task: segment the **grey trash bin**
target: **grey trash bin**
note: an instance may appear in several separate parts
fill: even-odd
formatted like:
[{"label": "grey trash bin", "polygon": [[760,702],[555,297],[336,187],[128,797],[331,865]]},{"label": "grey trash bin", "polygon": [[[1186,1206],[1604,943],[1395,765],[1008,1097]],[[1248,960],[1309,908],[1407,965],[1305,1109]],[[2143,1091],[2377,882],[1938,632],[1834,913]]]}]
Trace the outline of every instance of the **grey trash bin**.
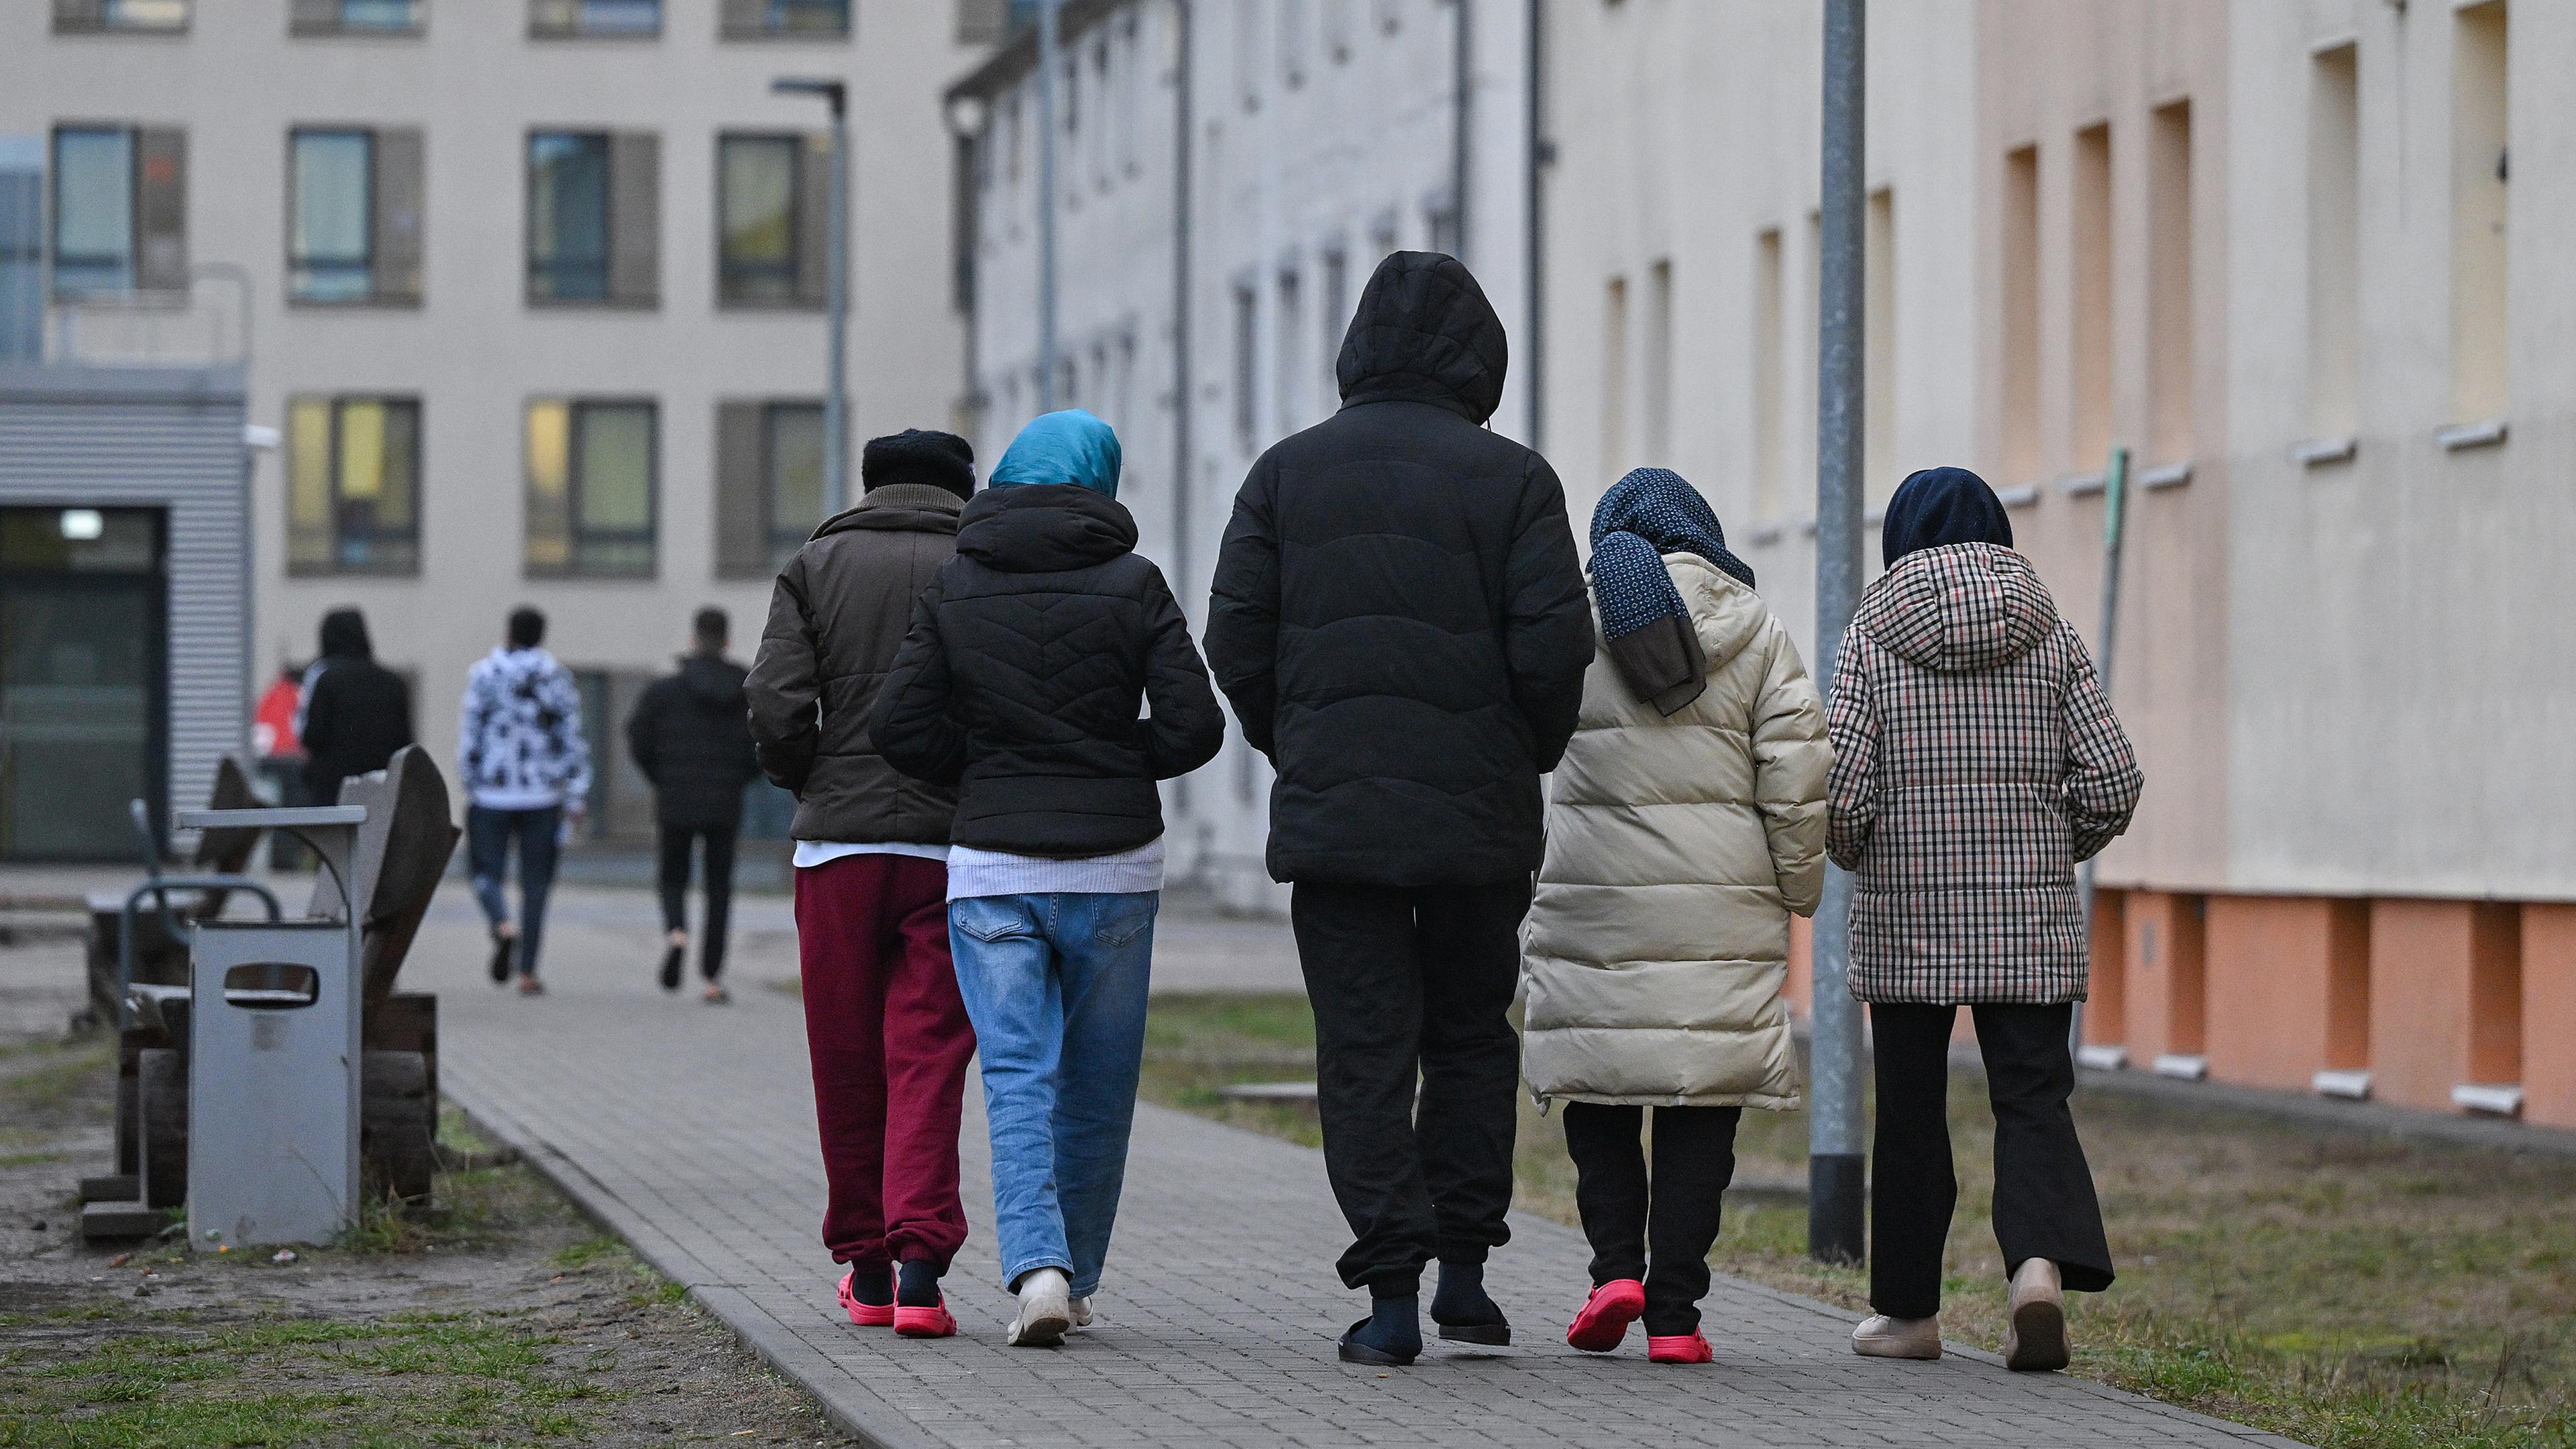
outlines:
[{"label": "grey trash bin", "polygon": [[342,922],[202,922],[194,930],[188,1164],[189,1242],[200,1252],[265,1244],[330,1242],[355,1224],[360,1185],[361,997],[349,928]]}]

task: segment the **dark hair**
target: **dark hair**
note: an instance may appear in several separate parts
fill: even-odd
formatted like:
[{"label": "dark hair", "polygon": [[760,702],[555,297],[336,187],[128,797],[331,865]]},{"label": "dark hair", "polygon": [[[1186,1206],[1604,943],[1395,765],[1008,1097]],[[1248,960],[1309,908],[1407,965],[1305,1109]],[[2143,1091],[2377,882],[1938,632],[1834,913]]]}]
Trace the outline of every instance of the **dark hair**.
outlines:
[{"label": "dark hair", "polygon": [[530,606],[523,605],[513,610],[508,617],[506,638],[511,649],[535,648],[542,643],[546,630],[546,617],[542,612]]},{"label": "dark hair", "polygon": [[696,642],[704,648],[720,648],[727,642],[729,635],[729,618],[723,609],[711,606],[698,609],[693,620],[693,631]]}]

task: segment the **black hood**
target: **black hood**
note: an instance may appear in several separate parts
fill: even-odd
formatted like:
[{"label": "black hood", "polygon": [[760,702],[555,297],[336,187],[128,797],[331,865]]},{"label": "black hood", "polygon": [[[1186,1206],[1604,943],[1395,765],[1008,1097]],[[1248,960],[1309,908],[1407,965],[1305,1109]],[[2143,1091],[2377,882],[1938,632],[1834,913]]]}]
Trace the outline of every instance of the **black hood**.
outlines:
[{"label": "black hood", "polygon": [[681,657],[677,678],[694,701],[711,709],[737,713],[748,709],[745,691],[746,669],[717,655],[694,653]]},{"label": "black hood", "polygon": [[1071,484],[1025,484],[986,490],[965,506],[959,519],[958,553],[989,567],[1011,573],[1057,572],[1095,566],[1134,550],[1139,535],[1131,514],[1123,505],[1087,487]]},{"label": "black hood", "polygon": [[320,654],[324,658],[372,660],[371,640],[362,613],[354,608],[333,609],[322,618],[319,629]]},{"label": "black hood", "polygon": [[827,519],[813,532],[812,539],[854,530],[905,531],[955,533],[964,499],[944,487],[919,483],[884,483],[866,493],[857,504]]},{"label": "black hood", "polygon": [[1395,252],[1378,266],[1362,295],[1338,358],[1337,373],[1344,405],[1396,400],[1424,402],[1458,412],[1480,425],[1493,414],[1502,397],[1507,367],[1507,343],[1503,326],[1472,274],[1456,259],[1439,253]]}]

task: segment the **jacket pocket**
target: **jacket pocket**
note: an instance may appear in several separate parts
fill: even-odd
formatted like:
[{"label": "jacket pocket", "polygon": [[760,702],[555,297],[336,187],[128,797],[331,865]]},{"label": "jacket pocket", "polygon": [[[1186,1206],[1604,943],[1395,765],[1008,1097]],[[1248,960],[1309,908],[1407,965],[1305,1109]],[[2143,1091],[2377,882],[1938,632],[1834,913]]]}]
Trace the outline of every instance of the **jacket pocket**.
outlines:
[{"label": "jacket pocket", "polygon": [[951,920],[956,929],[977,940],[988,943],[1037,938],[1041,935],[1038,924],[1020,899],[1015,897],[971,897],[953,903]]}]

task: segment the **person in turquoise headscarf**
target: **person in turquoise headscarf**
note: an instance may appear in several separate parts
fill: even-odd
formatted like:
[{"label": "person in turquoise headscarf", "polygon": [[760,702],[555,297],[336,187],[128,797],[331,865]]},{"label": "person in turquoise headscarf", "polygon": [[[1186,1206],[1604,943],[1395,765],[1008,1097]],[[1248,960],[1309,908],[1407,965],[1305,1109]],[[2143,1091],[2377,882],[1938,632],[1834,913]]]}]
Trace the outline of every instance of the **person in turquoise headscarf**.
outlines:
[{"label": "person in turquoise headscarf", "polygon": [[948,867],[949,929],[958,980],[977,1038],[985,1093],[1004,1284],[1020,1298],[1008,1342],[1044,1346],[1090,1320],[1120,1195],[1141,1056],[1152,937],[1165,864],[1159,782],[1204,765],[1221,746],[1224,720],[1183,616],[1157,566],[1135,553],[1136,524],[1115,498],[1121,459],[1115,432],[1092,414],[1071,409],[1039,417],[1022,430],[961,516],[956,555],[926,589],[878,702],[870,734],[896,769],[959,789]]}]

